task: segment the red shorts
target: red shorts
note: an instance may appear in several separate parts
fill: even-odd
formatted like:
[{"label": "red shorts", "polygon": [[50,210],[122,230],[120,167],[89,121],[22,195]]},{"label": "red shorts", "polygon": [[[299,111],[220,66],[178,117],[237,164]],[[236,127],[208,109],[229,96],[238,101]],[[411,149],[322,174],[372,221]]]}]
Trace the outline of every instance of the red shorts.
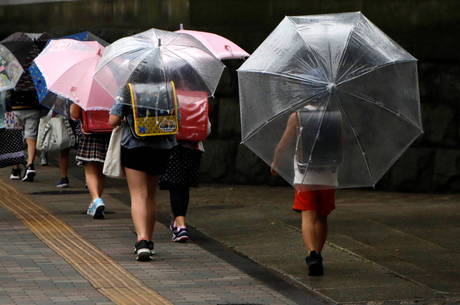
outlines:
[{"label": "red shorts", "polygon": [[326,216],[330,214],[335,208],[335,189],[326,189],[324,190],[312,190],[304,191],[296,190],[293,207],[293,210],[298,211],[303,211],[316,210],[320,216]]}]

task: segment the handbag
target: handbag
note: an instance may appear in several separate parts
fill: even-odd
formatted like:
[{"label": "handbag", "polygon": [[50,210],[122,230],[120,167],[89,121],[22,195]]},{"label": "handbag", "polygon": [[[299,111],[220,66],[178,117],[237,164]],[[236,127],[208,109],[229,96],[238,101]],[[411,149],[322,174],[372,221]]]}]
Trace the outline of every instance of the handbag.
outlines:
[{"label": "handbag", "polygon": [[104,133],[111,132],[113,128],[108,124],[109,116],[109,111],[105,110],[89,110],[82,112],[82,122],[81,129],[82,133],[86,134],[99,133]]},{"label": "handbag", "polygon": [[208,96],[208,92],[194,91],[185,91],[179,90],[177,91],[179,106],[180,116],[180,128],[176,138],[179,140],[191,141],[196,142],[203,141],[208,135],[208,127],[209,121],[208,117],[209,113]]},{"label": "handbag", "polygon": [[3,143],[0,146],[0,168],[18,164],[25,164],[26,160],[24,150],[25,149],[23,135],[22,130],[18,129],[8,129],[2,128],[0,131],[0,143]]},{"label": "handbag", "polygon": [[107,152],[103,167],[103,174],[109,177],[116,178],[124,178],[125,176],[124,170],[121,164],[121,143],[123,132],[122,126],[116,126],[112,131]]},{"label": "handbag", "polygon": [[53,117],[53,109],[51,109],[48,114],[40,119],[38,131],[37,142],[36,146],[38,150],[45,151],[59,151],[71,147],[75,146],[76,142],[76,137],[71,127],[69,122],[64,116],[58,115]]}]

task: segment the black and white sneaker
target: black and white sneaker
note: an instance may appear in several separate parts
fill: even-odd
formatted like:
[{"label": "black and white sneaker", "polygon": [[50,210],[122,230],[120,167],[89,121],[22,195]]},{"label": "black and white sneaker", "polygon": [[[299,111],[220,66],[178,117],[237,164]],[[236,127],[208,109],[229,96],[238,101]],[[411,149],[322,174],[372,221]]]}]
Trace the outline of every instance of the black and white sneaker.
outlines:
[{"label": "black and white sneaker", "polygon": [[152,258],[153,253],[154,255],[154,245],[152,241],[142,240],[135,243],[135,248],[136,260],[141,261],[150,261]]},{"label": "black and white sneaker", "polygon": [[21,178],[21,170],[18,166],[18,168],[12,168],[10,178],[12,180],[20,180]]},{"label": "black and white sneaker", "polygon": [[26,172],[24,178],[21,180],[24,182],[33,182],[36,174],[36,172],[33,164],[29,164],[26,168]]}]

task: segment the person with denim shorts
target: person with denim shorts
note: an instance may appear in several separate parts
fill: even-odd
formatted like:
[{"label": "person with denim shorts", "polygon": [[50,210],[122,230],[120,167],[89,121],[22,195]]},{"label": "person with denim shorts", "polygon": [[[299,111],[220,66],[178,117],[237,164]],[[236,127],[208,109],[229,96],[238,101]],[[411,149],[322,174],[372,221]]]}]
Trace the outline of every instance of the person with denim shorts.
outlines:
[{"label": "person with denim shorts", "polygon": [[[36,154],[36,142],[40,117],[40,108],[37,95],[34,89],[25,90],[17,89],[15,90],[11,90],[8,94],[8,106],[13,112],[18,122],[24,127],[24,136],[27,146],[27,162],[26,171],[22,181],[25,182],[33,182],[36,175],[36,171],[34,166],[34,162]],[[15,180],[19,180],[21,176],[19,165],[13,168],[11,174],[10,179]]]}]

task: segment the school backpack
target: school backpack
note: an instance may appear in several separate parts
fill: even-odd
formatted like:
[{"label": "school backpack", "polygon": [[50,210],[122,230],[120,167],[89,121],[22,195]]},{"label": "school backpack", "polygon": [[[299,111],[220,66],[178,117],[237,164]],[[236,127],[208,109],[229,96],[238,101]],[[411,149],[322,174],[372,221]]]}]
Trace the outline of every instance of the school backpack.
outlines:
[{"label": "school backpack", "polygon": [[176,136],[177,140],[196,142],[203,141],[208,135],[209,120],[208,116],[209,112],[208,97],[208,93],[201,91],[187,91],[177,90],[177,96],[179,104],[180,118],[180,128],[178,133]]},{"label": "school backpack", "polygon": [[299,170],[303,173],[307,168],[314,169],[326,169],[335,170],[342,162],[343,155],[342,142],[342,117],[340,111],[307,110],[304,109],[297,112],[299,127],[299,134],[297,139],[296,152],[296,159]]},{"label": "school backpack", "polygon": [[132,112],[127,116],[129,126],[134,137],[141,139],[145,139],[153,136],[172,135],[176,135],[179,129],[178,114],[178,106],[174,82],[166,83],[128,83],[129,97]]},{"label": "school backpack", "polygon": [[87,111],[82,111],[82,120],[81,129],[82,133],[86,134],[101,133],[107,133],[111,132],[113,128],[108,124],[109,116],[109,110],[89,110]]}]

